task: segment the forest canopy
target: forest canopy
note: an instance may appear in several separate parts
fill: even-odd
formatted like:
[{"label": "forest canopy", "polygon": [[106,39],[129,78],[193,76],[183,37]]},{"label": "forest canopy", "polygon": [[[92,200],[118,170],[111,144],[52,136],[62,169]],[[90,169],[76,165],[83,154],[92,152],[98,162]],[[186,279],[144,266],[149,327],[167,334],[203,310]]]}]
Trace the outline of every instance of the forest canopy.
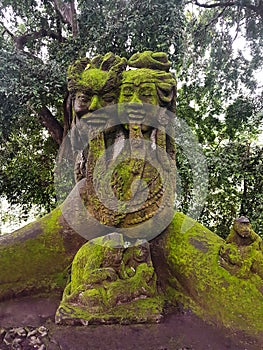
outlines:
[{"label": "forest canopy", "polygon": [[[220,235],[225,237],[234,218],[242,214],[249,217],[255,231],[263,236],[263,216],[262,191],[263,187],[262,148],[258,139],[262,129],[262,73],[260,67],[263,60],[262,44],[263,32],[262,22],[263,12],[263,2],[259,0],[216,1],[150,0],[143,2],[136,0],[80,0],[76,1],[50,0],[1,0],[0,25],[0,61],[0,101],[0,197],[6,198],[11,205],[20,205],[25,216],[33,205],[47,212],[56,207],[53,173],[56,154],[69,127],[65,107],[67,95],[66,76],[67,67],[77,58],[111,51],[122,56],[129,57],[137,51],[150,50],[167,52],[178,80],[177,117],[184,119],[196,134],[204,152],[209,172],[209,185],[207,199],[198,220]],[[192,195],[192,183],[191,170],[179,147],[177,153],[177,167],[182,181],[183,197],[176,209],[186,211]]]}]

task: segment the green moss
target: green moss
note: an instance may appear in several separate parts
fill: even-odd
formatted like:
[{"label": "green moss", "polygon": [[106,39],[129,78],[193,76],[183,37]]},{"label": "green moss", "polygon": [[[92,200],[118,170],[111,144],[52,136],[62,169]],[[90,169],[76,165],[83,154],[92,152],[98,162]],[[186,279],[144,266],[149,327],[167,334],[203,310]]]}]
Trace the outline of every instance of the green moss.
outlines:
[{"label": "green moss", "polygon": [[145,51],[140,53],[136,53],[129,59],[128,64],[133,67],[140,68],[147,68],[168,71],[171,66],[171,62],[169,61],[168,60],[167,54],[163,52],[162,52]]},{"label": "green moss", "polygon": [[263,296],[255,282],[258,278],[252,278],[246,280],[230,273],[220,265],[219,251],[224,241],[200,224],[180,213],[176,213],[173,221],[166,232],[166,256],[172,275],[177,277],[170,280],[170,286],[167,290],[168,297],[172,302],[176,303],[175,298],[179,298],[185,305],[185,307],[190,307],[200,316],[207,320],[214,321],[218,324],[254,333],[263,331]]},{"label": "green moss", "polygon": [[87,69],[83,71],[78,82],[76,83],[81,87],[82,87],[84,91],[92,86],[92,90],[95,95],[96,92],[100,92],[106,83],[110,78],[110,74],[109,72],[94,68],[95,69]]},{"label": "green moss", "polygon": [[37,222],[23,228],[15,233],[14,238],[11,236],[8,244],[2,244],[0,247],[0,263],[1,267],[0,274],[0,298],[6,297],[19,294],[26,294],[30,292],[46,291],[58,288],[64,288],[66,281],[66,272],[63,272],[70,263],[70,257],[65,251],[63,239],[59,233],[60,227],[59,220],[61,213],[58,208],[50,214],[44,217]]},{"label": "green moss", "polygon": [[85,272],[85,267],[87,266],[89,267],[88,271],[90,272],[95,269],[98,269],[102,263],[103,259],[103,253],[104,247],[98,243],[99,244],[90,244],[86,243],[88,244],[83,245],[80,250],[76,254],[72,264],[71,281],[71,290],[74,291],[78,289],[81,284],[82,286],[83,280],[83,275]]},{"label": "green moss", "polygon": [[[112,181],[112,185],[116,191],[116,197],[121,201],[126,201],[131,200],[133,195],[132,190],[132,186],[136,180],[141,180],[140,173],[144,163],[142,160],[136,159],[130,159],[127,161],[122,162],[115,168],[115,183]],[[125,209],[125,203],[123,203],[123,209]],[[138,174],[140,175],[135,175]]]}]

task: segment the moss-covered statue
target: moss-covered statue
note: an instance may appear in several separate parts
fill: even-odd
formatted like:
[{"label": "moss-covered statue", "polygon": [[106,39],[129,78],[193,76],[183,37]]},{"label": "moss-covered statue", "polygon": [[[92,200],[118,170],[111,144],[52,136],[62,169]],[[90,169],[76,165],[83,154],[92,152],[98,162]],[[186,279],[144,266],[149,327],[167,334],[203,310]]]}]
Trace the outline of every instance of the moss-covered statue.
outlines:
[{"label": "moss-covered statue", "polygon": [[[73,262],[72,280],[66,289],[61,305],[58,310],[57,322],[79,320],[92,322],[95,317],[96,322],[114,319],[122,321],[124,306],[119,309],[119,305],[125,303],[130,312],[125,321],[158,321],[164,300],[157,298],[156,277],[151,261],[149,248],[145,242],[141,247],[133,240],[154,237],[162,231],[159,225],[164,225],[166,216],[172,218],[175,187],[175,150],[172,138],[173,120],[165,111],[175,109],[175,92],[176,83],[172,74],[167,72],[170,65],[165,55],[145,51],[144,55],[133,55],[127,64],[141,67],[136,70],[123,71],[120,80],[119,75],[126,63],[111,55],[105,55],[104,60],[100,57],[88,62],[78,61],[69,71],[69,87],[72,94],[72,108],[76,126],[85,124],[85,130],[89,142],[86,148],[85,167],[78,161],[76,169],[85,170],[82,182],[81,197],[90,215],[104,225],[121,229],[123,234],[136,246],[125,249],[119,268],[123,267],[124,271],[116,273],[116,268],[105,263],[104,255],[111,252],[112,257],[119,256],[120,251],[102,250],[98,256],[98,266],[94,269],[95,262],[83,265],[83,256],[89,248],[96,250],[92,240],[80,249]],[[109,183],[120,206],[109,208],[105,202],[108,189],[106,183]],[[111,145],[116,145],[120,139],[124,142],[117,151],[102,158]],[[119,82],[118,109],[105,108],[116,99]],[[77,283],[74,275],[87,275]],[[97,176],[94,175],[100,161],[102,162]],[[111,69],[118,67],[117,73],[111,74]],[[72,212],[72,199],[67,204]],[[103,67],[110,68],[109,72],[103,71]],[[148,264],[143,259],[146,252]],[[114,172],[106,171],[114,166]],[[143,316],[147,307],[150,312]],[[160,175],[158,166],[164,171]],[[106,66],[105,57],[110,61]],[[98,124],[103,124],[103,128],[99,129]],[[101,179],[103,185],[97,186]],[[170,128],[170,136],[166,129]],[[77,182],[82,178],[77,176]],[[165,179],[170,175],[169,181]]]},{"label": "moss-covered statue", "polygon": [[[175,110],[176,84],[174,76],[167,71],[171,65],[164,53],[153,53],[149,51],[141,55],[135,55],[128,61],[129,69],[124,71],[127,61],[111,54],[98,56],[91,60],[85,59],[77,61],[69,70],[68,83],[72,101],[73,129],[71,133],[73,150],[77,155],[75,165],[75,176],[78,183],[76,194],[69,196],[63,206],[63,214],[68,222],[73,222],[75,229],[84,235],[83,226],[87,227],[90,232],[86,237],[89,239],[112,232],[112,228],[129,228],[123,234],[132,239],[150,239],[167,227],[173,216],[175,185],[175,154],[173,113],[167,114]],[[79,145],[85,137],[88,143],[83,150]],[[77,200],[80,192],[82,203]],[[82,202],[87,210],[83,211]],[[115,101],[119,105],[112,106]],[[65,167],[61,167],[63,174]]]},{"label": "moss-covered statue", "polygon": [[[80,129],[86,133],[88,142],[87,146],[78,153],[75,169],[75,176],[77,181],[85,179],[81,188],[81,197],[87,209],[90,216],[105,226],[125,228],[134,228],[137,224],[146,223],[142,230],[127,230],[124,234],[133,238],[148,238],[147,234],[163,220],[168,216],[172,217],[175,187],[175,146],[172,138],[173,130],[173,119],[165,111],[175,111],[176,83],[172,74],[168,72],[170,63],[164,53],[153,53],[149,51],[141,55],[133,55],[128,63],[129,67],[138,69],[123,71],[127,64],[126,60],[112,54],[98,56],[91,60],[87,59],[79,60],[69,68],[68,84],[72,99],[73,141],[73,149],[81,136],[77,134]],[[107,198],[109,191],[108,183],[118,203],[108,206]],[[101,235],[100,226],[92,225],[94,234]],[[95,170],[99,162],[100,167],[95,176]],[[118,109],[111,106],[118,101]],[[157,165],[163,170],[164,174],[160,174]],[[165,131],[169,127],[170,137]],[[77,222],[78,218],[73,217],[72,221]],[[147,189],[147,199],[143,196]],[[72,208],[72,200],[67,204]],[[157,211],[160,215],[155,218]],[[113,173],[109,170],[113,167]],[[169,175],[169,181],[165,180]]]},{"label": "moss-covered statue", "polygon": [[[90,135],[92,139],[92,131],[98,129],[98,125],[103,125],[107,130],[113,122],[114,115],[109,113],[95,112],[107,106],[116,104],[118,100],[119,89],[122,71],[125,70],[127,63],[125,58],[121,58],[111,53],[104,55],[99,55],[91,59],[86,58],[78,60],[68,69],[68,88],[70,95],[69,115],[71,115],[72,126],[78,126],[80,119],[84,119],[88,126],[86,130]],[[88,150],[84,149],[79,154],[76,163],[75,173],[76,181],[78,181],[85,177],[87,171],[92,166],[86,167]],[[106,136],[102,133],[98,133],[95,139],[89,142],[90,152],[97,146],[102,154],[107,147],[113,143],[111,135]],[[73,142],[78,142],[78,135],[74,134]]]},{"label": "moss-covered statue", "polygon": [[117,233],[113,233],[103,237],[92,240],[85,244],[78,252],[73,261],[71,272],[71,279],[64,292],[62,301],[56,313],[56,322],[60,324],[81,324],[104,323],[158,322],[160,320],[163,306],[163,300],[158,296],[156,284],[156,275],[151,260],[149,245],[147,241],[137,241],[133,247],[124,248],[124,243],[122,235]]},{"label": "moss-covered statue", "polygon": [[68,154],[72,155],[73,189],[66,197],[62,205],[46,216],[12,234],[0,238],[0,299],[47,292],[64,291],[62,299],[56,314],[56,322],[70,324],[149,322],[159,322],[165,310],[173,310],[179,304],[190,309],[205,320],[237,330],[245,331],[253,335],[263,332],[263,263],[261,238],[254,233],[247,218],[242,217],[236,220],[226,241],[219,237],[194,220],[181,213],[173,213],[175,186],[175,145],[179,136],[178,125],[175,117],[176,81],[170,70],[171,65],[165,53],[147,51],[133,55],[127,60],[112,53],[97,56],[92,59],[80,59],[70,66],[68,73],[70,132]]},{"label": "moss-covered statue", "polygon": [[226,240],[226,244],[223,245],[220,251],[221,262],[221,266],[228,270],[230,273],[245,279],[258,279],[261,288],[263,288],[263,267],[263,245],[262,240],[252,229],[248,218],[242,216],[236,219]]}]

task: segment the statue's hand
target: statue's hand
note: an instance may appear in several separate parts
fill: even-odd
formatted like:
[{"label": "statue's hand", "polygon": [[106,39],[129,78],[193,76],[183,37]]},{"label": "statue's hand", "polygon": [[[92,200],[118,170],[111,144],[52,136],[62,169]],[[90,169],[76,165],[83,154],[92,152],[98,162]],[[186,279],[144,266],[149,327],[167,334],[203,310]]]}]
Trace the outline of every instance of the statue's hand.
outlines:
[{"label": "statue's hand", "polygon": [[234,265],[241,266],[242,264],[242,260],[237,248],[231,244],[227,244],[229,245],[225,245],[221,246],[219,253],[219,254],[226,262],[231,264]]}]

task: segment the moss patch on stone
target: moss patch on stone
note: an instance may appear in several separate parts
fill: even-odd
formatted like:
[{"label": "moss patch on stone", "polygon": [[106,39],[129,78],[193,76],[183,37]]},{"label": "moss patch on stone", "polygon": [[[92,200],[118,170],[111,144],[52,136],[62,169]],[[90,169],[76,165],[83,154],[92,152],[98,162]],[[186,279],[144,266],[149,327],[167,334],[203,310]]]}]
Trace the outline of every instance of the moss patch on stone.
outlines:
[{"label": "moss patch on stone", "polygon": [[39,220],[4,238],[0,245],[0,299],[10,297],[15,295],[46,291],[64,287],[66,283],[66,267],[71,263],[71,257],[65,251],[63,237],[59,232],[61,228],[59,220],[61,212],[59,208]]},{"label": "moss patch on stone", "polygon": [[197,314],[207,321],[211,321],[225,326],[255,334],[263,331],[263,296],[253,279],[243,279],[230,273],[220,265],[220,260],[219,253],[220,249],[225,242],[219,237],[207,229],[197,222],[180,213],[176,213],[172,222],[165,233],[165,254],[171,274],[167,291],[168,299],[175,304],[179,301],[183,303],[186,308],[189,307]]}]

